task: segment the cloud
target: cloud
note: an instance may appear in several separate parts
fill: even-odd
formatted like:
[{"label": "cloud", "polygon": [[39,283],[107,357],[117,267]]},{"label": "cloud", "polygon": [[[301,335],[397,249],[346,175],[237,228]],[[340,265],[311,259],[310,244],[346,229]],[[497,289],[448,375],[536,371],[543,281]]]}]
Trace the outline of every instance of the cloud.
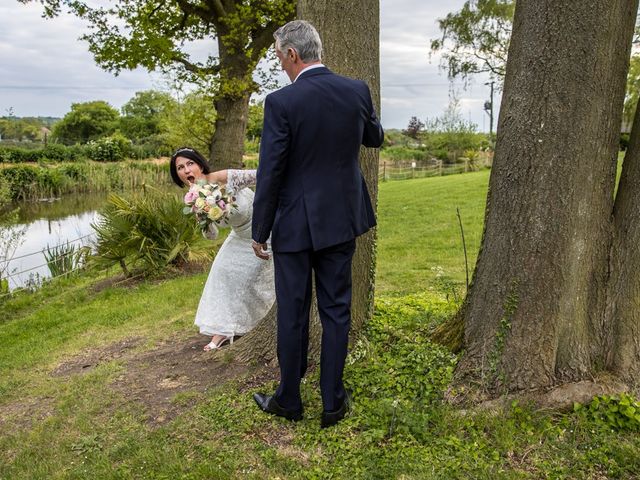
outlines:
[{"label": "cloud", "polygon": [[17,116],[43,115],[62,116],[69,110],[72,103],[101,99],[106,100],[113,105],[119,107],[129,99],[136,91],[151,88],[157,80],[143,69],[130,72],[124,72],[118,77],[97,67],[85,43],[78,39],[86,29],[82,21],[69,15],[63,15],[54,19],[45,19],[41,17],[42,8],[39,4],[31,3],[24,5],[14,2],[0,7],[0,56],[3,60],[0,67],[0,115],[5,114],[8,108],[12,108]]},{"label": "cloud", "polygon": [[[37,2],[25,4],[5,0],[0,7],[0,115],[12,106],[17,116],[38,115],[62,116],[69,110],[72,103],[101,99],[118,108],[132,97],[136,91],[160,87],[163,78],[140,69],[123,72],[117,77],[97,67],[85,43],[78,38],[88,29],[80,19],[64,14],[52,20],[41,18],[42,6]],[[435,0],[381,0],[381,31],[380,35],[382,118],[385,127],[404,128],[410,117],[431,118],[441,114],[447,106],[450,86],[445,74],[439,70],[439,56],[430,57],[430,40],[441,35],[436,20],[461,7],[465,0],[442,2]],[[459,95],[461,102],[461,112],[465,118],[469,117],[482,128],[484,120],[483,103],[488,97],[489,90],[479,78],[468,90]],[[215,52],[215,44],[209,41],[202,41],[190,46],[189,50],[195,58],[202,59]],[[288,83],[283,73],[280,77],[280,84]]]}]

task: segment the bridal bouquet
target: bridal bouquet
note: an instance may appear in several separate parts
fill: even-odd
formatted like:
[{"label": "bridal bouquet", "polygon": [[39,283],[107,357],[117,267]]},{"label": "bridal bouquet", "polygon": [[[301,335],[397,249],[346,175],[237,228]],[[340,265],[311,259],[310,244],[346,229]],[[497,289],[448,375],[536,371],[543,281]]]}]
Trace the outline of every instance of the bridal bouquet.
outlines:
[{"label": "bridal bouquet", "polygon": [[184,202],[187,206],[183,210],[184,215],[195,215],[199,225],[203,232],[207,231],[211,223],[224,226],[224,223],[228,218],[230,214],[235,207],[235,198],[227,192],[225,188],[216,184],[198,183],[191,186],[191,187],[184,197]]}]

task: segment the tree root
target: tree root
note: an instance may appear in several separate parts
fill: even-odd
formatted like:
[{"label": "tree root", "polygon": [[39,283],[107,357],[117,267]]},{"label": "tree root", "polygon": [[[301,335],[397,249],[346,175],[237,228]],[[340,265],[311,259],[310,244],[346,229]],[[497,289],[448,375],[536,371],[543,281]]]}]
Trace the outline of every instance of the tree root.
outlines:
[{"label": "tree root", "polygon": [[461,411],[466,412],[486,412],[499,414],[510,407],[513,401],[517,401],[521,403],[533,405],[536,410],[563,411],[570,411],[576,403],[587,404],[596,396],[603,395],[611,395],[633,391],[631,387],[616,377],[608,376],[602,376],[601,378],[567,383],[555,386],[551,388],[505,394],[497,398],[487,399],[487,395],[472,389],[465,391],[464,387],[458,386],[455,395],[450,390],[445,397],[448,402],[457,405],[466,405],[470,407]]}]

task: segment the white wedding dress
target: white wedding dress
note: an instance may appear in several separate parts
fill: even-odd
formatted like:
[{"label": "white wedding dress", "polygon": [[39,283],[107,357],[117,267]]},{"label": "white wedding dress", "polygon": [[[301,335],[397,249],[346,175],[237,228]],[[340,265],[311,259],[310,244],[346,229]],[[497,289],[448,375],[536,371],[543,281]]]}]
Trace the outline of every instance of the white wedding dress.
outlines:
[{"label": "white wedding dress", "polygon": [[[227,191],[235,196],[237,208],[230,215],[227,221],[218,222],[223,227],[230,227],[231,231],[215,257],[200,300],[196,315],[195,322],[201,333],[210,336],[216,335],[233,336],[247,334],[259,320],[265,316],[275,302],[275,294],[273,260],[263,260],[256,257],[252,248],[251,224],[254,193],[248,186],[255,184],[257,170],[228,170]],[[217,234],[217,229],[212,225],[207,237],[214,238]]]}]

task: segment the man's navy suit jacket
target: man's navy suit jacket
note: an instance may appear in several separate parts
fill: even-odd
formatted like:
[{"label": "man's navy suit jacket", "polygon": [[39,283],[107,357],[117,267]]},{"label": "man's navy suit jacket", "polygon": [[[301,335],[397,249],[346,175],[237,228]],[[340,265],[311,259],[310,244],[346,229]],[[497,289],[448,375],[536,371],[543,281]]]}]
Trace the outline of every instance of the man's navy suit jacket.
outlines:
[{"label": "man's navy suit jacket", "polygon": [[295,82],[267,96],[265,102],[264,122],[253,210],[252,236],[255,241],[265,244],[270,234],[273,252],[297,252],[307,250],[319,250],[351,240],[372,228],[376,222],[368,191],[358,163],[360,146],[378,147],[383,143],[384,134],[374,110],[369,89],[365,82],[335,75],[327,67],[317,67],[301,73]]}]

